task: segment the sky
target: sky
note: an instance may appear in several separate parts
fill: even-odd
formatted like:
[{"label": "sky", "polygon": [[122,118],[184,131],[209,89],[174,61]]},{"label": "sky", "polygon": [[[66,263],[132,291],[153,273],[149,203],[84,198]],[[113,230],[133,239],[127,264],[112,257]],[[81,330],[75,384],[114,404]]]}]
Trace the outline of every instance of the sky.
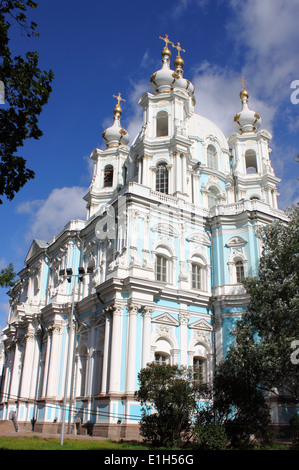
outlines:
[{"label": "sky", "polygon": [[[55,76],[49,101],[39,118],[39,125],[44,135],[38,140],[28,140],[18,153],[27,160],[27,166],[36,173],[36,177],[25,185],[12,201],[5,200],[0,207],[1,220],[0,243],[0,269],[13,262],[16,273],[24,267],[24,261],[34,238],[48,240],[59,232],[72,219],[86,219],[85,203],[82,198],[87,192],[92,173],[90,154],[94,148],[103,148],[102,131],[113,123],[114,95],[120,93],[126,101],[122,103],[122,126],[128,131],[131,143],[141,128],[142,115],[138,101],[143,93],[150,90],[150,75],[161,68],[161,52],[165,43],[158,37],[167,34],[174,43],[180,42],[184,52],[184,74],[195,86],[196,112],[214,121],[227,137],[233,130],[233,117],[241,108],[240,96],[241,84],[239,79],[244,75],[249,93],[249,106],[260,114],[262,121],[261,127],[271,132],[271,160],[276,176],[280,178],[278,203],[280,210],[299,200],[299,164],[294,160],[299,151],[299,27],[299,0],[152,0],[148,2],[134,1],[68,0],[37,0],[38,6],[28,17],[38,24],[39,38],[26,38],[18,26],[12,29],[10,46],[15,55],[23,55],[28,51],[38,51],[41,70],[53,70]],[[6,326],[9,304],[7,288],[0,290],[0,329]],[[173,48],[172,63],[176,55]]]}]

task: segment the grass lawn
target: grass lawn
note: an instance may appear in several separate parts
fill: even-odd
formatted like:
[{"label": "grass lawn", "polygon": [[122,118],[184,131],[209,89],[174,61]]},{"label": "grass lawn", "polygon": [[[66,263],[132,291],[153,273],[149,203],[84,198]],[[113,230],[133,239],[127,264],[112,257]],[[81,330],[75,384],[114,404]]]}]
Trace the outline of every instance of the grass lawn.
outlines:
[{"label": "grass lawn", "polygon": [[[111,450],[118,451],[131,450],[136,451],[145,450],[149,451],[154,449],[152,447],[135,441],[121,442],[115,442],[108,440],[90,440],[64,439],[64,444],[60,446],[60,438],[44,438],[36,436],[29,437],[18,437],[4,436],[0,438],[0,450]],[[287,450],[291,447],[282,445],[275,445],[268,448],[259,447],[253,450]],[[179,448],[173,449],[171,450],[178,450]]]},{"label": "grass lawn", "polygon": [[104,441],[100,440],[86,440],[64,439],[63,445],[60,445],[60,438],[42,438],[37,436],[27,437],[12,437],[4,436],[0,438],[0,450],[113,450],[117,451],[128,450],[148,450],[149,447],[140,443],[132,441],[133,442],[114,442],[107,440]]}]

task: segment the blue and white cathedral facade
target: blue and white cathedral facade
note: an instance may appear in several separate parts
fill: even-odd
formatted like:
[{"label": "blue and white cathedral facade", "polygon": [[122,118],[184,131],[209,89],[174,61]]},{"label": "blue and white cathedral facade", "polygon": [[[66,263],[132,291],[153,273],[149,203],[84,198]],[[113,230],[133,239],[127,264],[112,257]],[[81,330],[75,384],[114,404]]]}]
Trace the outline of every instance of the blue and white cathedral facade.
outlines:
[{"label": "blue and white cathedral facade", "polygon": [[138,388],[138,372],[150,362],[177,364],[191,368],[206,382],[212,381],[215,363],[221,360],[234,340],[234,325],[246,309],[248,297],[241,283],[243,276],[256,275],[261,246],[255,234],[258,227],[278,219],[287,220],[285,213],[277,208],[277,178],[274,173],[269,156],[270,132],[261,128],[261,117],[249,108],[249,94],[242,83],[240,108],[233,119],[234,131],[227,138],[213,122],[195,112],[194,86],[184,75],[180,44],[176,45],[177,55],[172,69],[168,37],[166,35],[161,68],[150,77],[151,92],[145,92],[138,101],[143,110],[142,128],[130,147],[128,132],[121,126],[122,98],[118,94],[113,124],[103,132],[104,149],[94,149],[91,155],[94,165],[93,177],[86,196],[87,220],[71,220],[61,232],[48,241],[33,240],[18,280],[10,291],[10,313],[4,333],[5,358],[1,386],[0,419],[8,420],[11,410],[15,412],[19,425],[29,426],[32,418],[36,419],[36,429],[42,431],[57,430],[65,418],[73,431],[86,429],[94,435],[113,437],[137,437],[141,409],[133,394]]}]

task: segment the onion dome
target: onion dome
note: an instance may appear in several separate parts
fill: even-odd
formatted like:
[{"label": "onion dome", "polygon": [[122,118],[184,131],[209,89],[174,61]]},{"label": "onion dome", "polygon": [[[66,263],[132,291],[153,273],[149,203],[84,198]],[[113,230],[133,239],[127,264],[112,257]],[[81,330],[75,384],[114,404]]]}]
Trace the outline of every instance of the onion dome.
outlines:
[{"label": "onion dome", "polygon": [[163,39],[160,35],[160,39],[165,40],[165,46],[162,52],[162,65],[161,69],[152,74],[150,81],[151,90],[155,93],[159,93],[168,92],[172,90],[175,79],[173,75],[174,71],[170,69],[170,61],[171,53],[168,47],[168,43],[171,42],[168,38],[167,33]]},{"label": "onion dome", "polygon": [[129,141],[129,136],[126,130],[122,128],[120,122],[120,118],[122,113],[122,109],[120,105],[120,101],[125,101],[121,96],[120,92],[117,96],[113,95],[117,100],[118,102],[114,109],[114,122],[112,126],[103,131],[102,136],[107,148],[115,147],[119,147],[121,145],[128,145]]},{"label": "onion dome", "polygon": [[258,113],[252,110],[248,106],[248,101],[249,95],[247,91],[244,86],[244,76],[242,79],[242,85],[243,83],[242,89],[240,93],[240,96],[242,104],[242,111],[234,116],[234,126],[237,132],[241,133],[250,132],[256,132],[259,128],[261,124],[261,119]]},{"label": "onion dome", "polygon": [[195,104],[194,91],[194,87],[192,83],[187,79],[183,77],[183,73],[184,61],[180,54],[181,51],[185,52],[185,50],[181,48],[181,46],[179,42],[178,42],[176,47],[173,43],[172,46],[177,49],[178,53],[178,54],[174,62],[175,67],[175,71],[174,75],[175,77],[175,81],[172,88],[176,88],[186,90],[188,93],[192,98]]}]

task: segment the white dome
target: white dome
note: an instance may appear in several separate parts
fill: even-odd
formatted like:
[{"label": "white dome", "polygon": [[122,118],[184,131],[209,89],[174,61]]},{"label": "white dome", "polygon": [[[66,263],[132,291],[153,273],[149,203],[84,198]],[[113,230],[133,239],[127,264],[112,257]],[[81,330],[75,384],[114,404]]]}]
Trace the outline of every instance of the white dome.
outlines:
[{"label": "white dome", "polygon": [[188,93],[193,99],[193,100],[195,104],[194,91],[194,85],[187,79],[183,77],[183,71],[184,61],[180,55],[178,55],[174,62],[174,64],[176,68],[175,74],[174,74],[176,78],[174,83],[173,86],[174,90],[176,88],[186,90]]},{"label": "white dome", "polygon": [[187,122],[187,128],[188,136],[192,139],[193,136],[204,140],[208,138],[216,139],[222,148],[228,150],[228,145],[227,140],[224,135],[221,129],[213,122],[209,119],[198,114],[194,113]]},{"label": "white dome", "polygon": [[170,61],[171,53],[169,49],[165,46],[162,52],[162,68],[156,72],[152,74],[150,81],[150,85],[151,89],[154,93],[168,92],[172,90],[175,79],[175,75],[174,71],[170,69]]},{"label": "white dome", "polygon": [[115,147],[119,147],[121,145],[128,145],[129,141],[129,136],[127,130],[123,129],[120,123],[120,118],[122,111],[119,103],[114,110],[114,124],[103,131],[102,136],[107,148]]},{"label": "white dome", "polygon": [[261,123],[261,119],[258,113],[252,110],[248,106],[248,92],[243,88],[240,94],[240,96],[242,103],[242,111],[234,116],[234,127],[236,131],[241,133],[248,132],[254,132],[260,128]]}]

